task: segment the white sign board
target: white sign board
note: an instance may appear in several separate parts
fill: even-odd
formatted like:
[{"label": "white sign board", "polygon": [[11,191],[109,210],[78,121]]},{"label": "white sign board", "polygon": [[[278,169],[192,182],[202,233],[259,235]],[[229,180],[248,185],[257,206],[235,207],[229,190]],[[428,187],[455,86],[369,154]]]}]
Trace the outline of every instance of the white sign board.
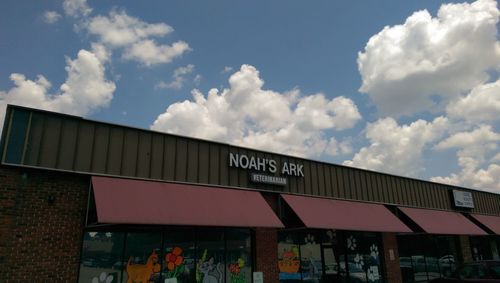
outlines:
[{"label": "white sign board", "polygon": [[264,283],[263,274],[263,272],[253,272],[253,283]]},{"label": "white sign board", "polygon": [[453,193],[454,203],[456,207],[473,208],[474,208],[474,204],[472,194],[471,192],[461,191],[457,190],[453,190]]}]

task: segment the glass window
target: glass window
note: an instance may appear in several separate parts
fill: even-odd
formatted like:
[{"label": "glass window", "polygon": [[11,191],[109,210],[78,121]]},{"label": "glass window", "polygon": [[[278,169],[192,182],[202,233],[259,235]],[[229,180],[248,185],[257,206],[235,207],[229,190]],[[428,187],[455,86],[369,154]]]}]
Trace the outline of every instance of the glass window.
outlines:
[{"label": "glass window", "polygon": [[161,260],[162,256],[161,252],[162,240],[162,233],[158,232],[153,232],[149,233],[145,232],[131,232],[127,233],[124,256],[126,263],[124,269],[122,282],[130,282],[129,277],[134,282],[160,282]]},{"label": "glass window", "polygon": [[355,233],[346,233],[346,240],[349,276],[350,280],[356,282],[382,282],[382,276],[383,268],[381,258],[383,254],[382,248],[380,244],[380,240],[376,233],[364,233],[359,232]]},{"label": "glass window", "polygon": [[302,278],[303,282],[319,282],[321,278],[322,272],[321,247],[320,240],[319,238],[320,234],[314,231],[306,231],[300,235],[301,237],[300,253],[301,257],[301,264]]},{"label": "glass window", "polygon": [[195,251],[195,238],[194,229],[182,229],[166,232],[164,240],[164,261],[162,274],[165,283],[179,283],[196,282],[196,271],[195,260],[196,256]]},{"label": "glass window", "polygon": [[301,282],[300,263],[300,251],[298,239],[298,233],[287,232],[283,232],[278,234],[278,255],[279,277],[280,282]]},{"label": "glass window", "polygon": [[[449,277],[456,268],[458,258],[458,245],[457,238],[452,236],[424,235],[403,235],[398,237],[398,246],[400,258],[400,266],[403,279],[403,282],[420,282],[442,277]],[[414,243],[420,243],[417,245]]]},{"label": "glass window", "polygon": [[97,282],[116,283],[121,281],[121,271],[123,266],[122,255],[124,244],[124,233],[106,232],[85,232],[84,235],[80,267],[79,282]]},{"label": "glass window", "polygon": [[225,277],[225,251],[224,232],[221,230],[199,230],[198,233],[197,259],[196,280],[197,282],[208,283],[222,282]]},{"label": "glass window", "polygon": [[252,281],[252,270],[251,241],[251,235],[249,229],[235,229],[226,231],[226,283],[243,283]]}]

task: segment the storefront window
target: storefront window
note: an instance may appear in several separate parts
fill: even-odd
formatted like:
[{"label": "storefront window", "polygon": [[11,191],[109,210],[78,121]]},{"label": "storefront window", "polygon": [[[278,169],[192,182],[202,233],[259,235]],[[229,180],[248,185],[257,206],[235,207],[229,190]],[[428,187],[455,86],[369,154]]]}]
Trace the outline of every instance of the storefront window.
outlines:
[{"label": "storefront window", "polygon": [[279,234],[278,252],[280,273],[280,282],[377,282],[383,282],[383,263],[381,259],[383,252],[379,235],[375,233],[359,232],[302,230],[303,231],[283,232]]},{"label": "storefront window", "polygon": [[251,265],[252,267],[251,244],[251,235],[249,230],[243,229],[226,231],[226,283],[243,283],[252,281],[252,272]]},{"label": "storefront window", "polygon": [[209,283],[222,282],[225,277],[225,251],[224,232],[220,230],[206,230],[198,237],[197,254],[196,282]]},{"label": "storefront window", "polygon": [[124,242],[124,233],[104,232],[85,232],[84,237],[80,267],[79,282],[96,282],[117,283],[121,281],[122,257]]},{"label": "storefront window", "polygon": [[162,260],[161,261],[162,255],[161,251],[162,243],[162,234],[157,232],[146,233],[140,232],[135,233],[127,233],[124,256],[126,262],[123,273],[123,283],[131,282],[150,282],[159,283]]},{"label": "storefront window", "polygon": [[164,244],[164,262],[162,274],[165,283],[182,283],[195,282],[196,275],[195,252],[195,229],[183,229],[165,233]]},{"label": "storefront window", "polygon": [[383,268],[381,260],[381,254],[383,254],[379,239],[375,233],[365,233],[358,232],[354,233],[346,233],[346,240],[348,264],[350,281],[359,282],[382,282],[382,276]]},{"label": "storefront window", "polygon": [[403,282],[420,282],[442,277],[449,277],[455,269],[459,259],[457,238],[453,236],[423,235],[405,235],[398,237],[398,246],[400,258],[400,266],[403,279]]},{"label": "storefront window", "polygon": [[171,228],[164,231],[138,232],[86,232],[84,237],[79,278],[79,282],[92,283],[146,282],[177,283],[245,283],[252,281],[253,264],[252,259],[252,238],[250,229]]}]

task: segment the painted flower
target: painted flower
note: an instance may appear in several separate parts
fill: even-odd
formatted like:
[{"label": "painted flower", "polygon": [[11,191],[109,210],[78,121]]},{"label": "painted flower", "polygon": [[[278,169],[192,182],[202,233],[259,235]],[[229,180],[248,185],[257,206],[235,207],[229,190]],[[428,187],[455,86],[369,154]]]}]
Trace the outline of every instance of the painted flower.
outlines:
[{"label": "painted flower", "polygon": [[237,275],[240,273],[241,269],[238,263],[232,263],[229,265],[229,269],[232,274]]},{"label": "painted flower", "polygon": [[370,248],[370,253],[371,257],[374,257],[372,258],[377,259],[379,254],[378,249],[378,248],[374,243]]},{"label": "painted flower", "polygon": [[105,272],[103,272],[97,277],[93,277],[91,282],[94,283],[110,283],[112,282],[114,278],[113,275],[109,275]]},{"label": "painted flower", "polygon": [[182,255],[181,255],[183,251],[180,247],[175,247],[172,251],[165,256],[165,260],[167,263],[167,267],[169,271],[173,271],[176,267],[181,265],[183,263],[184,259]]},{"label": "painted flower", "polygon": [[347,245],[348,249],[353,250],[355,250],[357,246],[356,241],[356,239],[352,236],[350,236],[347,240]]},{"label": "painted flower", "polygon": [[355,266],[360,269],[362,269],[364,265],[364,262],[363,257],[358,254],[357,253],[354,259]]}]

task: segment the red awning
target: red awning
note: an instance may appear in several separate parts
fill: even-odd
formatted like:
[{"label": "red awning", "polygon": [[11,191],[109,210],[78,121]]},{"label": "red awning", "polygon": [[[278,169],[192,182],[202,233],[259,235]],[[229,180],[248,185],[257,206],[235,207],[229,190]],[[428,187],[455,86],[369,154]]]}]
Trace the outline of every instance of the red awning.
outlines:
[{"label": "red awning", "polygon": [[426,232],[432,234],[468,235],[486,235],[487,233],[474,224],[464,216],[457,212],[434,210],[403,207],[397,207],[410,218]]},{"label": "red awning", "polygon": [[471,214],[471,216],[481,223],[496,234],[500,236],[500,217],[496,216],[485,215],[475,214]]},{"label": "red awning", "polygon": [[148,224],[171,225],[227,226],[248,227],[284,227],[262,196],[259,192],[182,184],[112,178],[100,177],[92,177],[92,183],[94,192],[98,222],[104,223]]},{"label": "red awning", "polygon": [[369,203],[356,202],[310,197],[306,197],[281,194],[283,198],[308,228],[332,229],[385,232],[411,232],[411,230],[405,225],[394,215],[382,205]]}]

